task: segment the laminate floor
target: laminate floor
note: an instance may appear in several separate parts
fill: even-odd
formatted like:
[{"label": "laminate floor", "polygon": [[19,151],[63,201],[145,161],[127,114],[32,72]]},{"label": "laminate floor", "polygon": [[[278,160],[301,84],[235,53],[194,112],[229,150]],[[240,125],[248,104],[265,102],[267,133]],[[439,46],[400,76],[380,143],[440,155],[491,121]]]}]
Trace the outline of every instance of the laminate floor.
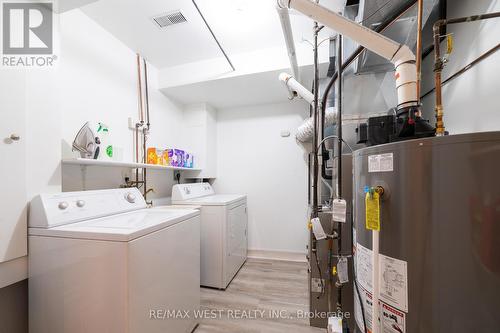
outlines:
[{"label": "laminate floor", "polygon": [[249,259],[225,291],[203,288],[201,294],[201,307],[206,313],[195,333],[283,333],[287,332],[308,333],[326,332],[326,330],[310,327],[308,319],[302,315],[308,311],[308,300],[307,267],[305,263],[300,263]]}]

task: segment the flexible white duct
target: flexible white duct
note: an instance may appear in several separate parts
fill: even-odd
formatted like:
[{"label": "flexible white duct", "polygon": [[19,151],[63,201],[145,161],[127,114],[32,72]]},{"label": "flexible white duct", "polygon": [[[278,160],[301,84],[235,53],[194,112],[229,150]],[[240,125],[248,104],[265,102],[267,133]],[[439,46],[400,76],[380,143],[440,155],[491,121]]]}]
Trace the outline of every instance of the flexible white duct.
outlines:
[{"label": "flexible white duct", "polygon": [[[312,140],[314,131],[314,120],[311,116],[311,118],[307,119],[303,124],[299,126],[296,136],[296,140],[302,143],[308,142]],[[336,124],[337,116],[337,112],[336,108],[328,108],[325,113],[325,128]]]}]

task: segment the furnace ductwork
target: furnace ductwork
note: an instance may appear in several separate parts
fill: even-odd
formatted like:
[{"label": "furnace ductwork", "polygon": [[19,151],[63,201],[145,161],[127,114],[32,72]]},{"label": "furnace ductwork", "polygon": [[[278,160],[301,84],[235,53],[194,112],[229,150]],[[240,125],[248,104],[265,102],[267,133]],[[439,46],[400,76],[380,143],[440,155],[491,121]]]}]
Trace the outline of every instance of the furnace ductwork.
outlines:
[{"label": "furnace ductwork", "polygon": [[[299,126],[296,136],[296,140],[302,143],[306,143],[312,140],[314,131],[314,120],[311,116],[311,118],[307,119],[303,124]],[[336,108],[327,108],[325,115],[325,128],[336,124],[337,112]]]}]

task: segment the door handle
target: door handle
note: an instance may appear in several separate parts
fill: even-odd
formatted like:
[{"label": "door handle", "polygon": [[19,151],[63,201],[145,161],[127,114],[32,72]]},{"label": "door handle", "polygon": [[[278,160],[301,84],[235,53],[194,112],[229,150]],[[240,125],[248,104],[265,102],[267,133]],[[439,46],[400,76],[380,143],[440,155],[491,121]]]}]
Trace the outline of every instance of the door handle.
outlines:
[{"label": "door handle", "polygon": [[14,141],[18,141],[20,140],[20,136],[16,134],[11,134],[10,137],[11,140]]}]

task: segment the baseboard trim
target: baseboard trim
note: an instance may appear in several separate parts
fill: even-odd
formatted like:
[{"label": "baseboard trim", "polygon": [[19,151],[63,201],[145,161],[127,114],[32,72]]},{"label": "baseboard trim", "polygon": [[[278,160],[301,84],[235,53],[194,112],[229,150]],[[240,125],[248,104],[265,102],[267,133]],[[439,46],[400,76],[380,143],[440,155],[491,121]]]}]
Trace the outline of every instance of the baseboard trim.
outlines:
[{"label": "baseboard trim", "polygon": [[276,260],[281,261],[302,262],[307,262],[306,255],[305,253],[295,252],[281,251],[265,250],[249,249],[248,252],[247,257],[253,259],[259,259]]},{"label": "baseboard trim", "polygon": [[28,278],[28,256],[17,258],[10,261],[0,263],[0,289],[5,287],[23,280]]}]

